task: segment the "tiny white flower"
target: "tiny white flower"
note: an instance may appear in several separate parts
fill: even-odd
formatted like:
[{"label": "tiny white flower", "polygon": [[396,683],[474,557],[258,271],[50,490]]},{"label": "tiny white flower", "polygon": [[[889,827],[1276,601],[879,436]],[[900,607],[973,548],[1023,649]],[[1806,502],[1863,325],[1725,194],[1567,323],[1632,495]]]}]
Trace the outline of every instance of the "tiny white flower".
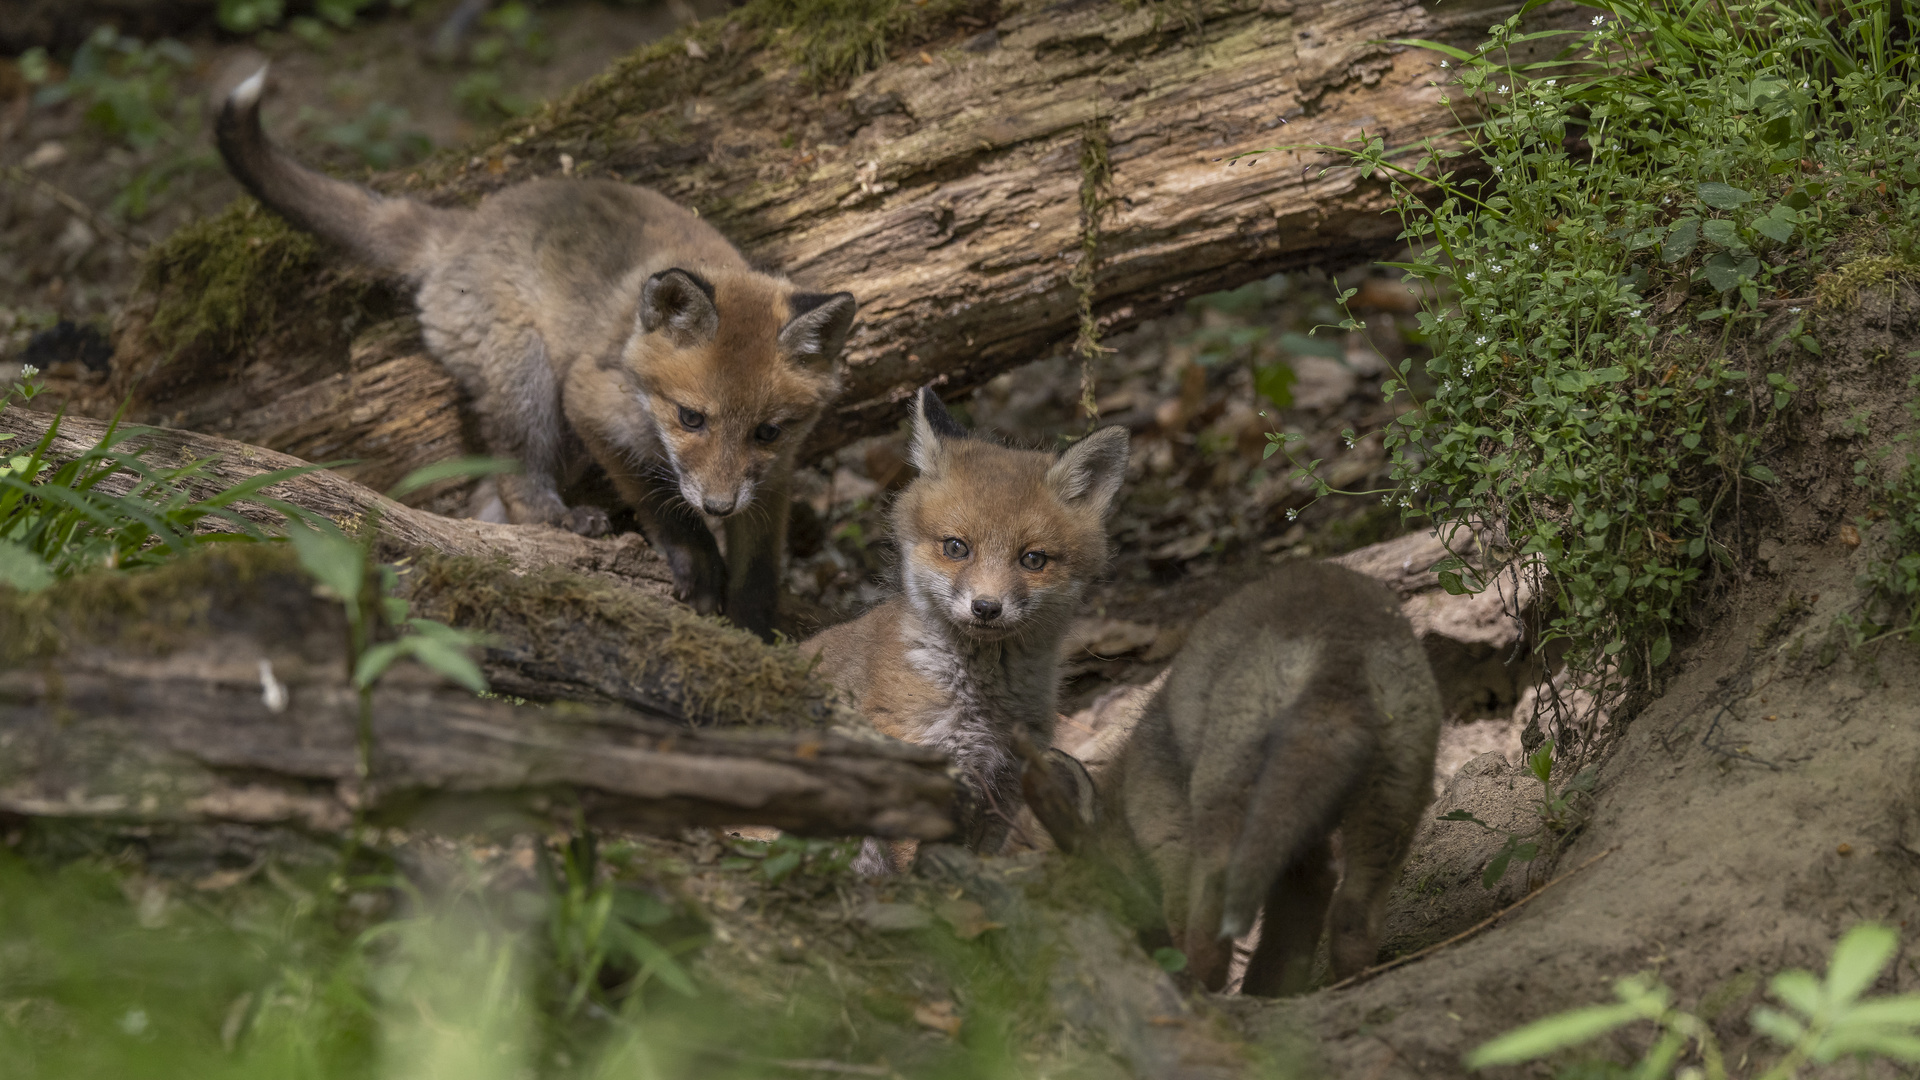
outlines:
[{"label": "tiny white flower", "polygon": [[1404,509],[1411,509],[1411,502],[1407,497],[1403,496],[1400,501],[1400,506]]},{"label": "tiny white flower", "polygon": [[1383,504],[1391,504],[1392,500],[1392,493],[1390,492],[1382,495],[1382,500]]},{"label": "tiny white flower", "polygon": [[40,370],[36,366],[29,364],[24,364],[21,368],[21,375],[23,379],[30,378],[39,374]]},{"label": "tiny white flower", "polygon": [[1733,389],[1730,388],[1724,391],[1724,396],[1732,396],[1734,392]]},{"label": "tiny white flower", "polygon": [[1505,85],[1498,86],[1498,93],[1503,95],[1509,92],[1509,87]]},{"label": "tiny white flower", "polygon": [[1486,335],[1481,335],[1476,338],[1475,343],[1478,346],[1484,346],[1488,343],[1489,339]]},{"label": "tiny white flower", "polygon": [[1349,436],[1343,436],[1343,442],[1348,449],[1352,449],[1354,447],[1355,443],[1353,438]]},{"label": "tiny white flower", "polygon": [[1550,87],[1557,85],[1557,79],[1549,79],[1545,81],[1545,85]]},{"label": "tiny white flower", "polygon": [[1496,165],[1492,171],[1497,175],[1502,174],[1504,170],[1502,166]]},{"label": "tiny white flower", "polygon": [[1794,314],[1798,314],[1802,312],[1803,308],[1796,306],[1788,308],[1789,313]]},{"label": "tiny white flower", "polygon": [[1592,25],[1596,27],[1601,26],[1604,22],[1604,16],[1595,16],[1592,20]]},{"label": "tiny white flower", "polygon": [[1289,521],[1297,520],[1298,515],[1298,509],[1289,509],[1286,516]]},{"label": "tiny white flower", "polygon": [[1491,272],[1496,275],[1500,274],[1504,272],[1504,266],[1496,264],[1490,268]]},{"label": "tiny white flower", "polygon": [[1671,203],[1671,196],[1670,195],[1666,196],[1663,196],[1662,203],[1663,205]]},{"label": "tiny white flower", "polygon": [[1466,281],[1473,281],[1477,280],[1477,272],[1473,271],[1469,271],[1465,276]]},{"label": "tiny white flower", "polygon": [[1463,379],[1471,379],[1473,374],[1473,364],[1464,364],[1461,372]]},{"label": "tiny white flower", "polygon": [[258,665],[263,697],[263,703],[269,712],[277,714],[285,710],[288,703],[288,687],[275,676],[270,660],[260,657]]},{"label": "tiny white flower", "polygon": [[1450,393],[1452,389],[1452,385],[1450,380],[1444,380],[1440,389],[1442,394],[1446,394]]},{"label": "tiny white flower", "polygon": [[1535,252],[1540,251],[1538,243],[1529,243],[1529,250]]},{"label": "tiny white flower", "polygon": [[1450,66],[1449,62],[1444,59],[1440,61],[1439,66],[1444,69],[1449,68]]}]

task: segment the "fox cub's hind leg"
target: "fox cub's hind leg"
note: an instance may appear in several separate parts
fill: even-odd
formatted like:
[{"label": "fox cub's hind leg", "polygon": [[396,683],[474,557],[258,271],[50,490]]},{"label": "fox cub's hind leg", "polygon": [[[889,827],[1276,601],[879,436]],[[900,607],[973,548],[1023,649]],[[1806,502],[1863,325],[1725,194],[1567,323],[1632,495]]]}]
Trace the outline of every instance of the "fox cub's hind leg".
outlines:
[{"label": "fox cub's hind leg", "polygon": [[1389,894],[1406,861],[1421,812],[1428,801],[1424,786],[1411,798],[1392,798],[1392,786],[1375,780],[1373,790],[1354,801],[1342,823],[1342,839],[1345,856],[1344,873],[1330,912],[1329,931],[1334,977],[1344,979],[1375,963]]},{"label": "fox cub's hind leg", "polygon": [[1303,852],[1275,883],[1265,900],[1259,939],[1244,976],[1241,993],[1260,996],[1290,996],[1310,989],[1313,963],[1335,885],[1330,846],[1324,838]]}]

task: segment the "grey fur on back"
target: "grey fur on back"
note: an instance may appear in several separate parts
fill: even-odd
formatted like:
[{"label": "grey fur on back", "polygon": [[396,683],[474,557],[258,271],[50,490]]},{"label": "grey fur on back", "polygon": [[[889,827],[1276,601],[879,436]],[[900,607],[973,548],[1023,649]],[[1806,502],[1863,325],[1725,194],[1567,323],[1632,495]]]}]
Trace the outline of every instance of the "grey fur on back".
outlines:
[{"label": "grey fur on back", "polygon": [[[1226,952],[1218,942],[1245,933],[1264,906],[1269,907],[1265,936],[1319,937],[1319,927],[1277,927],[1269,902],[1286,896],[1286,882],[1298,877],[1307,893],[1332,887],[1323,869],[1328,833],[1342,827],[1347,871],[1334,904],[1335,967],[1348,968],[1377,943],[1379,914],[1419,815],[1431,799],[1431,771],[1442,711],[1431,671],[1393,592],[1359,573],[1327,563],[1298,563],[1238,592],[1197,624],[1136,729],[1101,798],[1157,880],[1174,941],[1186,948],[1202,982],[1224,981]],[[1298,963],[1295,954],[1273,962]]]}]

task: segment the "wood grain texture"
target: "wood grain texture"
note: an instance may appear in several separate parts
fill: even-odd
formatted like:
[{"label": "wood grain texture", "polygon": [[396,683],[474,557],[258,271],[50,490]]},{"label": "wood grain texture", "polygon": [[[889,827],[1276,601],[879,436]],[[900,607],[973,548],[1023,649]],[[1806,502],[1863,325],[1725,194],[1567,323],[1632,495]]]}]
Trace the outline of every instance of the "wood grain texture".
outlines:
[{"label": "wood grain texture", "polygon": [[[785,729],[697,729],[640,710],[557,704],[542,708],[474,697],[410,663],[396,664],[373,693],[371,772],[357,773],[357,695],[348,680],[344,616],[338,603],[318,597],[283,549],[205,551],[150,573],[75,580],[33,597],[0,591],[0,761],[0,813],[164,822],[232,821],[337,831],[360,809],[380,821],[422,823],[459,832],[501,815],[536,815],[577,805],[595,823],[657,832],[692,825],[759,824],[815,835],[863,834],[936,838],[950,832],[952,787],[940,753],[887,740],[849,738],[829,731],[797,696]],[[269,675],[283,692],[278,709],[263,689]]]}]

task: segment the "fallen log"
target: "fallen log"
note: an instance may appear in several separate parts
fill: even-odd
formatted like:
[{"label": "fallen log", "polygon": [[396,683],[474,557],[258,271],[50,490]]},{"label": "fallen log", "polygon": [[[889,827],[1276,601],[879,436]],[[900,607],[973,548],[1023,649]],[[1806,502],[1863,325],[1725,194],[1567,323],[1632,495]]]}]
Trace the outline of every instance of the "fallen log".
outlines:
[{"label": "fallen log", "polygon": [[[501,559],[518,571],[555,567],[611,578],[651,596],[668,597],[672,576],[665,563],[637,534],[591,539],[552,527],[503,525],[447,517],[402,505],[340,474],[341,470],[321,470],[275,484],[261,493],[324,515],[350,531],[375,518],[378,524],[380,556],[397,559],[422,550],[446,555]],[[181,467],[201,460],[206,463],[200,472],[185,482],[202,498],[262,473],[307,465],[308,461],[253,445],[175,429],[136,428],[116,445],[126,451],[144,450],[146,461]],[[66,462],[86,452],[106,435],[108,424],[84,417],[59,417],[59,430],[48,450],[49,459]],[[56,420],[54,415],[13,406],[0,411],[0,434],[14,434],[13,446],[36,444]],[[281,513],[258,503],[243,502],[233,509],[257,523],[277,527],[285,523]],[[124,475],[105,482],[104,489],[125,492],[133,477]],[[446,491],[455,481],[432,485],[424,492]]]},{"label": "fallen log", "polygon": [[[0,813],[151,822],[241,822],[337,831],[360,813],[372,821],[467,831],[506,812],[522,816],[577,809],[593,824],[655,832],[695,825],[761,824],[804,834],[939,838],[951,830],[952,785],[942,755],[923,747],[836,735],[804,697],[768,703],[759,729],[691,728],[670,713],[559,703],[544,708],[473,696],[408,663],[394,666],[372,691],[369,768],[360,772],[359,698],[348,677],[346,621],[339,602],[321,598],[284,545],[220,545],[143,574],[102,572],[28,596],[0,587]],[[743,647],[775,652],[730,630]]]},{"label": "fallen log", "polygon": [[[1341,144],[1365,131],[1399,145],[1445,135],[1459,124],[1431,53],[1390,43],[1414,35],[1468,44],[1516,6],[1503,0],[1431,7],[1409,0],[1363,5],[1326,0],[1207,0],[1181,7],[947,0],[894,11],[885,37],[896,58],[847,81],[808,51],[849,26],[784,26],[773,2],[762,0],[636,53],[485,146],[442,153],[417,169],[372,177],[373,186],[452,206],[535,176],[610,177],[652,185],[709,217],[758,261],[787,270],[805,286],[853,291],[863,306],[847,355],[847,390],[815,435],[815,452],[893,425],[910,390],[932,380],[958,393],[1014,366],[1058,352],[1082,330],[1122,329],[1203,293],[1304,264],[1341,265],[1390,247],[1399,228],[1383,181],[1312,154],[1275,154],[1237,165],[1228,156],[1281,143]],[[247,201],[160,244],[118,330],[113,379],[95,407],[132,392],[136,415],[313,456],[398,464],[434,456],[419,447],[475,446],[458,423],[457,392],[408,332],[410,301]]]}]

